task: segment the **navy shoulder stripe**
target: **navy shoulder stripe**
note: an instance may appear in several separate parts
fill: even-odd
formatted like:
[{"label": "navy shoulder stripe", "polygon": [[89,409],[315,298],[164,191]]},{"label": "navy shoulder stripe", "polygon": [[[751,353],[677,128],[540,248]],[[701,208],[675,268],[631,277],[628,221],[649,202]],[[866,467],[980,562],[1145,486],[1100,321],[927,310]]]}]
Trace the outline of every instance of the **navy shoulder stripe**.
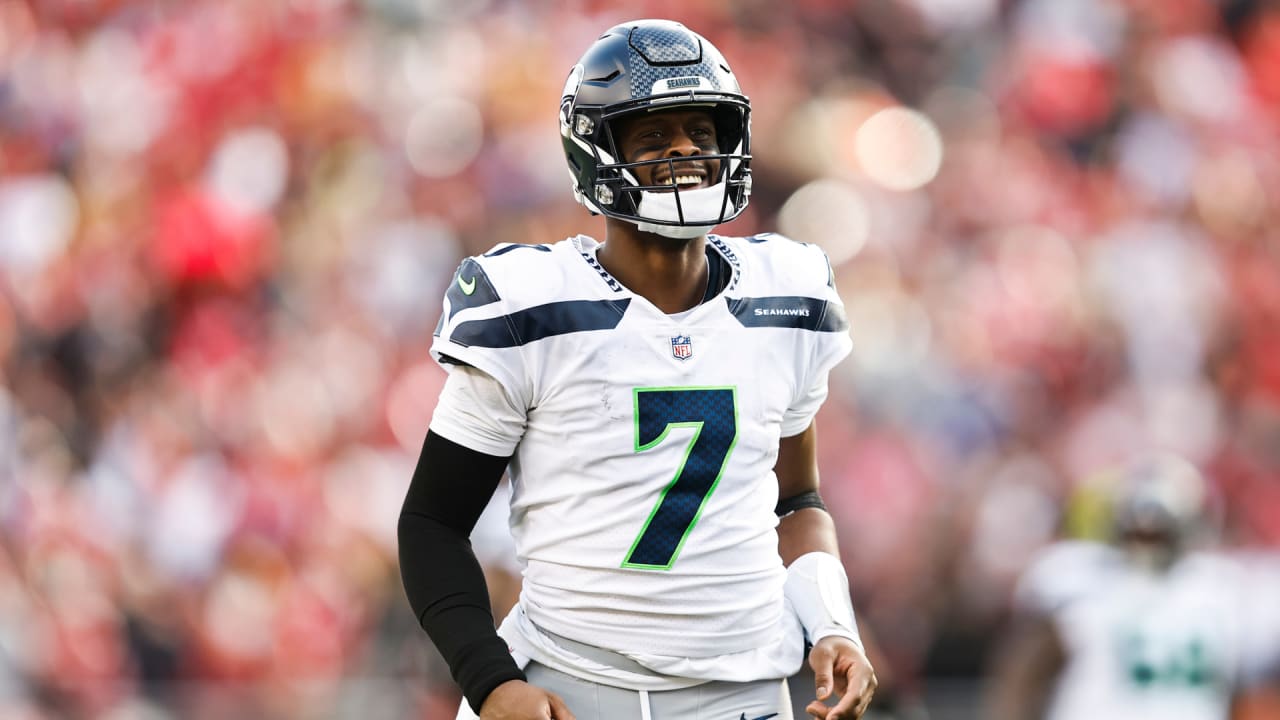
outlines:
[{"label": "navy shoulder stripe", "polygon": [[839,332],[848,330],[848,322],[842,307],[821,299],[801,296],[769,296],[771,297],[727,299],[728,309],[744,327],[773,327],[790,328],[820,332]]},{"label": "navy shoulder stripe", "polygon": [[627,299],[590,301],[586,300],[563,301],[544,304],[495,318],[468,321],[459,324],[449,336],[454,343],[469,347],[502,348],[516,347],[548,337],[584,331],[614,329],[618,324],[631,301]]}]

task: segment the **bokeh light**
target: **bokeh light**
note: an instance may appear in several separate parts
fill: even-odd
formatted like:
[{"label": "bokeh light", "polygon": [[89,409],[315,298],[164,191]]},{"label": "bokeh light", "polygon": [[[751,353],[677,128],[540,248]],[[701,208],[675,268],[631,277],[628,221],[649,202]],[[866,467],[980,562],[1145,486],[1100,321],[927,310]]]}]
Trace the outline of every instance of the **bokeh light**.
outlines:
[{"label": "bokeh light", "polygon": [[871,225],[870,212],[866,202],[856,188],[842,181],[832,180],[817,180],[796,190],[781,208],[778,215],[778,227],[783,234],[795,240],[817,244],[826,251],[833,265],[839,265],[858,254],[867,241]]},{"label": "bokeh light", "polygon": [[267,212],[281,199],[287,183],[289,168],[288,152],[282,137],[267,128],[246,128],[228,134],[214,150],[208,174],[208,181],[213,191],[232,208],[246,214]]},{"label": "bokeh light", "polygon": [[79,219],[79,199],[64,178],[50,174],[23,177],[12,177],[0,184],[0,267],[10,272],[31,273],[37,272],[62,254],[73,237]]},{"label": "bokeh light", "polygon": [[456,174],[470,165],[480,151],[483,128],[483,119],[478,109],[471,103],[459,98],[442,98],[414,112],[406,130],[405,151],[412,166],[421,175],[432,178],[446,178]]},{"label": "bokeh light", "polygon": [[932,121],[922,113],[908,108],[890,107],[875,113],[858,128],[855,141],[856,154],[862,169],[870,179],[887,188],[902,191],[913,190],[923,186],[935,177],[942,162],[943,148],[941,136]]}]

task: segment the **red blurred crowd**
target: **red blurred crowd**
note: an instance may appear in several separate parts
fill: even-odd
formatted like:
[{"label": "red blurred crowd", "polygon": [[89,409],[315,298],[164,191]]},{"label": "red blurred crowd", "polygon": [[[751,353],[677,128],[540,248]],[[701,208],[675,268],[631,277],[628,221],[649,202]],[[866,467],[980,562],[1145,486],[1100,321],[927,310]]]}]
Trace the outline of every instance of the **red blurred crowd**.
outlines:
[{"label": "red blurred crowd", "polygon": [[[781,232],[828,249],[851,320],[855,353],[835,374],[821,418],[823,492],[839,522],[860,615],[884,655],[881,672],[902,696],[925,695],[942,678],[978,679],[1007,612],[1009,589],[1033,552],[1061,533],[1099,534],[1091,503],[1111,467],[1146,449],[1175,452],[1198,464],[1218,491],[1225,544],[1275,550],[1280,532],[1280,7],[1251,0],[900,0],[555,2],[406,0],[0,0],[0,715],[7,718],[452,717],[459,696],[404,601],[396,568],[395,519],[444,375],[426,354],[445,285],[460,259],[501,242],[550,242],[580,231],[600,237],[604,225],[573,203],[554,118],[565,74],[599,31],[631,17],[672,17],[710,38],[728,57],[753,103],[754,192],[749,210],[722,233]],[[476,539],[500,613],[512,603],[519,575],[501,540],[501,516]]]}]

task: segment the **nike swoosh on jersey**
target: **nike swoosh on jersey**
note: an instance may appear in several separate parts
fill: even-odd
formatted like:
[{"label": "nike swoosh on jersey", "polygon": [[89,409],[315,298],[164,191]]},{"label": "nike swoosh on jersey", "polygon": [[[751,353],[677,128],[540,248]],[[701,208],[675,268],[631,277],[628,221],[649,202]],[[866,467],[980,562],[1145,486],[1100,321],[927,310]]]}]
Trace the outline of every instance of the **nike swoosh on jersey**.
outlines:
[{"label": "nike swoosh on jersey", "polygon": [[[773,713],[772,714],[764,715],[751,720],[768,720],[777,716],[779,713]],[[741,720],[747,720],[745,713],[742,713],[740,719]]]},{"label": "nike swoosh on jersey", "polygon": [[437,334],[443,329],[443,323],[452,320],[453,316],[462,310],[478,308],[495,303],[501,299],[478,259],[470,257],[463,260],[456,271],[446,291],[448,313],[441,316],[441,327]]}]

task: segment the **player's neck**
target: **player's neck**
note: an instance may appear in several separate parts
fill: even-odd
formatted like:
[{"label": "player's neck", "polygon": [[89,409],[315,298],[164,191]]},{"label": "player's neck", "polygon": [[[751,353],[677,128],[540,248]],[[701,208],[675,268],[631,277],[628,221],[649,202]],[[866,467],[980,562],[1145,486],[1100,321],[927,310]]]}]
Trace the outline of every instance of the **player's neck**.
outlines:
[{"label": "player's neck", "polygon": [[679,240],[641,231],[630,223],[612,221],[607,224],[606,241],[597,254],[598,261],[620,283],[637,295],[643,297],[663,312],[669,314],[686,311],[698,305],[705,295],[708,272],[704,236],[686,240]]}]

